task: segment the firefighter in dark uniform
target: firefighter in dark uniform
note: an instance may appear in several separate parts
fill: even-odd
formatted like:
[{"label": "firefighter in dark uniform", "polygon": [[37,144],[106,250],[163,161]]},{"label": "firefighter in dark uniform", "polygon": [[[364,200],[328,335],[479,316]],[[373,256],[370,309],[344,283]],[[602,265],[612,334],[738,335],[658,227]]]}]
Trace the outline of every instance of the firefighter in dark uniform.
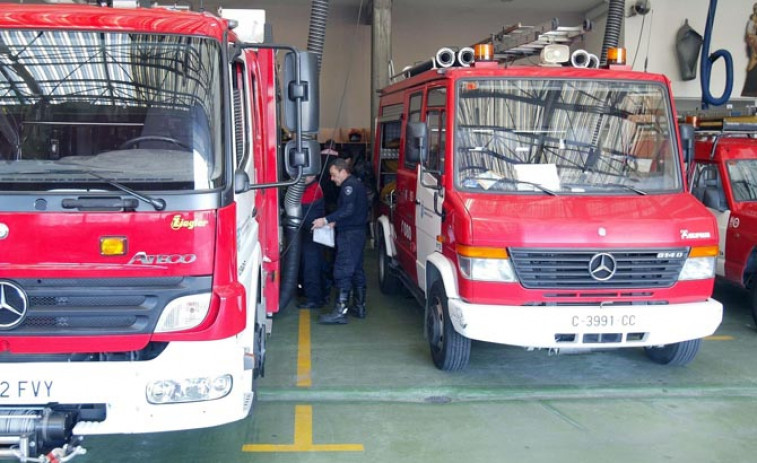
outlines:
[{"label": "firefighter in dark uniform", "polygon": [[[331,179],[336,185],[341,187],[336,211],[313,221],[313,228],[328,226],[336,227],[336,256],[334,264],[334,278],[338,293],[333,312],[319,316],[319,324],[344,324],[348,321],[347,317],[348,311],[360,318],[365,318],[366,279],[363,268],[363,257],[366,238],[366,224],[368,209],[366,190],[362,183],[355,176],[351,175],[349,164],[345,159],[336,159],[330,168]],[[355,305],[348,308],[350,291],[354,287]]]}]

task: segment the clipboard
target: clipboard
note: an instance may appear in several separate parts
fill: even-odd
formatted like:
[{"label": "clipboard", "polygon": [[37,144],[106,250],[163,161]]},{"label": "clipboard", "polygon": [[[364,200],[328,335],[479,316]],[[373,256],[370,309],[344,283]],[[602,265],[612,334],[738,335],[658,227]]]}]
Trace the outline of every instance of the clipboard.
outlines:
[{"label": "clipboard", "polygon": [[335,247],[335,231],[333,227],[327,226],[322,227],[313,229],[313,241],[324,245],[330,247]]}]

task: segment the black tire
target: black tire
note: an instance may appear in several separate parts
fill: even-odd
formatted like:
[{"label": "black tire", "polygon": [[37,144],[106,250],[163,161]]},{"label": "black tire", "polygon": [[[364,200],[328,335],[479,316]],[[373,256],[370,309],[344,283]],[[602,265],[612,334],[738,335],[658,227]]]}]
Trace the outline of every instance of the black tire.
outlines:
[{"label": "black tire", "polygon": [[400,282],[396,274],[394,274],[390,267],[390,259],[387,253],[384,238],[380,223],[377,227],[379,231],[377,235],[378,278],[380,291],[384,294],[396,294],[400,287]]},{"label": "black tire", "polygon": [[253,378],[256,379],[265,375],[266,335],[266,324],[256,323],[255,336],[255,341],[253,351],[255,362],[253,373]]},{"label": "black tire", "polygon": [[677,343],[671,344],[660,347],[645,347],[645,351],[648,357],[656,363],[665,365],[680,366],[689,364],[694,358],[700,349],[701,343],[701,339],[696,339],[692,340]]},{"label": "black tire", "polygon": [[470,354],[471,340],[462,335],[455,330],[450,320],[448,308],[448,301],[442,280],[436,281],[432,286],[428,294],[428,304],[426,322],[426,333],[429,344],[432,359],[436,367],[444,371],[460,371],[468,366]]},{"label": "black tire", "polygon": [[750,300],[751,312],[756,328],[757,326],[757,282],[754,282],[752,287],[750,291]]},{"label": "black tire", "polygon": [[255,413],[259,399],[259,385],[260,377],[264,376],[265,372],[265,356],[266,332],[265,324],[256,323],[255,335],[256,337],[253,347],[254,361],[255,363],[253,367],[251,392],[253,393],[252,402],[247,413],[247,417],[253,417]]}]

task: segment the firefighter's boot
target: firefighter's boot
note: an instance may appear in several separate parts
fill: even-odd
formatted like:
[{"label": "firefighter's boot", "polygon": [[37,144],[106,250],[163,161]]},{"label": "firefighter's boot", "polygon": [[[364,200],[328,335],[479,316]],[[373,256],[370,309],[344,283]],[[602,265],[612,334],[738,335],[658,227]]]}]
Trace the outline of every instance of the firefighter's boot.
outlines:
[{"label": "firefighter's boot", "polygon": [[366,315],[366,309],[365,305],[366,297],[366,287],[361,288],[355,288],[353,301],[353,305],[349,306],[349,313],[354,316],[360,319],[364,319]]},{"label": "firefighter's boot", "polygon": [[348,311],[348,305],[350,290],[348,289],[339,289],[336,302],[332,311],[327,314],[321,314],[318,319],[318,323],[323,324],[344,324],[348,323],[348,319],[347,315]]}]

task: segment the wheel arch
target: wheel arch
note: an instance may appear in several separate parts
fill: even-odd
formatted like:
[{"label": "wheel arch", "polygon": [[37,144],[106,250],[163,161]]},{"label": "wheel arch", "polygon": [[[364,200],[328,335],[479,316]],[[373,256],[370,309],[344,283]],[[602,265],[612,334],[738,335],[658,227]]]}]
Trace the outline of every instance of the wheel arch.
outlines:
[{"label": "wheel arch", "polygon": [[388,217],[382,214],[377,220],[378,227],[382,230],[382,235],[384,239],[385,248],[388,256],[391,257],[395,257],[397,253],[393,238],[392,227]]},{"label": "wheel arch", "polygon": [[427,259],[426,268],[426,286],[427,290],[432,287],[433,283],[440,279],[443,281],[446,294],[449,299],[454,299],[459,298],[457,275],[455,264],[449,259],[440,253],[432,253]]}]

